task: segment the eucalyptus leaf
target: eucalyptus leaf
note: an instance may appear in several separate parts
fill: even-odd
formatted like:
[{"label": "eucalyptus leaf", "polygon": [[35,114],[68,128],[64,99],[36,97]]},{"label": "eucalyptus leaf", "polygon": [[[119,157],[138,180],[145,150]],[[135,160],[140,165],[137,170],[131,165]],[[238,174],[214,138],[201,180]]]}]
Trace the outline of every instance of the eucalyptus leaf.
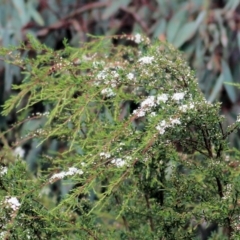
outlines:
[{"label": "eucalyptus leaf", "polygon": [[44,26],[44,20],[37,10],[35,9],[32,2],[28,2],[27,6],[27,10],[28,10],[30,15],[36,22],[37,23],[41,26]]},{"label": "eucalyptus leaf", "polygon": [[203,11],[201,12],[200,12],[197,18],[194,22],[189,22],[183,25],[181,29],[178,32],[173,42],[173,44],[174,46],[179,48],[180,47],[186,42],[192,38],[197,31],[207,12]]},{"label": "eucalyptus leaf", "polygon": [[171,43],[173,43],[176,36],[181,26],[186,19],[187,14],[185,9],[180,9],[180,11],[179,11],[174,15],[173,16],[169,22],[168,21],[166,32],[167,40]]},{"label": "eucalyptus leaf", "polygon": [[224,79],[223,73],[221,73],[216,81],[216,82],[212,91],[208,99],[209,102],[214,102],[215,99],[216,101],[217,95],[218,95],[220,90],[222,87]]},{"label": "eucalyptus leaf", "polygon": [[237,99],[237,98],[234,86],[233,86],[227,83],[232,83],[234,82],[231,71],[227,62],[223,59],[222,58],[222,63],[221,61],[222,67],[223,76],[224,80],[225,88],[227,92],[228,96],[232,103],[235,103]]},{"label": "eucalyptus leaf", "polygon": [[105,20],[112,16],[113,15],[118,11],[120,7],[127,7],[131,1],[132,0],[122,0],[120,1],[111,1],[111,2],[110,6],[105,9],[103,13],[102,18]]},{"label": "eucalyptus leaf", "polygon": [[30,20],[28,12],[26,10],[25,1],[23,0],[12,0],[14,6],[18,13],[18,15],[21,21],[21,25],[23,26],[24,25]]}]

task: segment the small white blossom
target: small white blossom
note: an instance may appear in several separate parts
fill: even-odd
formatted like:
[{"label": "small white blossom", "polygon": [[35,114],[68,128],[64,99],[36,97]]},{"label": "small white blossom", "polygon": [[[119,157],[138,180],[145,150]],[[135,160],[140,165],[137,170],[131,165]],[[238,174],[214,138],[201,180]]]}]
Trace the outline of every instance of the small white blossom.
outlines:
[{"label": "small white blossom", "polygon": [[104,80],[107,76],[107,74],[105,70],[101,71],[97,74],[97,79],[102,80]]},{"label": "small white blossom", "polygon": [[4,200],[4,205],[5,203],[7,207],[11,208],[14,212],[18,210],[19,209],[21,205],[16,197],[6,197],[5,202]]},{"label": "small white blossom", "polygon": [[162,127],[167,127],[168,126],[165,120],[162,120],[159,125]]},{"label": "small white blossom", "polygon": [[133,80],[134,78],[134,74],[133,73],[129,73],[128,72],[127,77],[129,80]]},{"label": "small white blossom", "polygon": [[16,149],[15,147],[14,154],[13,152],[14,156],[18,157],[19,156],[21,158],[23,158],[25,153],[25,150],[21,147],[17,147]]},{"label": "small white blossom", "polygon": [[154,59],[154,57],[152,56],[150,57],[146,56],[141,58],[137,61],[140,62],[142,64],[151,64]]},{"label": "small white blossom", "polygon": [[56,180],[58,180],[62,179],[67,176],[71,176],[77,174],[82,175],[83,173],[84,172],[80,169],[78,169],[74,167],[70,167],[68,170],[68,171],[65,172],[65,171],[60,172],[52,175],[49,181],[50,183]]},{"label": "small white blossom", "polygon": [[155,128],[159,131],[159,132],[162,136],[165,132],[165,128],[164,128],[159,125]]},{"label": "small white blossom", "polygon": [[118,78],[119,76],[119,75],[116,71],[112,71],[111,73],[114,78]]},{"label": "small white blossom", "polygon": [[139,117],[144,117],[146,115],[146,111],[142,109],[138,109],[133,111],[133,115],[136,115],[134,116],[141,118]]},{"label": "small white blossom", "polygon": [[185,104],[180,106],[179,109],[179,110],[183,112],[187,112],[188,109],[194,109],[195,107],[194,103],[191,103],[188,105]]},{"label": "small white blossom", "polygon": [[159,132],[161,135],[165,133],[166,129],[167,128],[172,127],[177,124],[181,124],[181,123],[180,119],[176,118],[172,119],[174,118],[170,118],[169,123],[166,122],[166,120],[162,120],[156,127],[156,128]]},{"label": "small white blossom", "polygon": [[110,162],[116,165],[118,167],[122,167],[127,163],[121,158],[118,158],[114,159]]},{"label": "small white blossom", "polygon": [[190,103],[189,108],[190,109],[194,109],[195,107],[194,103]]},{"label": "small white blossom", "polygon": [[108,97],[112,97],[116,95],[111,88],[106,88],[102,90],[101,93],[102,95],[106,95]]},{"label": "small white blossom", "polygon": [[226,162],[230,161],[230,156],[228,155],[225,156],[225,161],[228,161]]},{"label": "small white blossom", "polygon": [[181,93],[175,93],[172,97],[173,100],[178,101],[183,99],[185,95],[185,93],[183,92]]},{"label": "small white blossom", "polygon": [[49,116],[50,112],[48,111],[46,112],[45,112],[41,115],[44,116]]},{"label": "small white blossom", "polygon": [[7,231],[2,231],[0,234],[0,240],[4,240],[7,239],[7,233],[8,235]]},{"label": "small white blossom", "polygon": [[153,96],[148,96],[148,98],[144,100],[141,104],[141,107],[144,108],[148,107],[152,107],[156,106],[155,99],[155,97]]},{"label": "small white blossom", "polygon": [[101,158],[106,158],[107,159],[111,157],[111,154],[108,152],[104,153],[106,152],[102,152],[99,154]]},{"label": "small white blossom", "polygon": [[70,167],[67,174],[68,175],[81,174],[79,175],[83,174],[83,171],[74,167]]},{"label": "small white blossom", "polygon": [[159,102],[164,102],[165,103],[168,99],[168,95],[166,94],[160,94],[162,95],[158,95],[157,98],[157,104],[161,103]]},{"label": "small white blossom", "polygon": [[2,167],[1,165],[0,170],[0,176],[2,176],[6,174],[8,170],[8,168],[6,167]]},{"label": "small white blossom", "polygon": [[137,109],[133,111],[133,115],[135,115],[137,117],[141,117],[145,116],[148,111],[151,111],[151,108],[155,106],[156,106],[155,99],[155,97],[153,96],[148,96],[142,103],[141,101],[140,108]]},{"label": "small white blossom", "polygon": [[138,44],[142,42],[143,41],[142,37],[138,32],[135,36],[135,42]]},{"label": "small white blossom", "polygon": [[173,125],[177,124],[181,124],[180,120],[178,119],[170,119],[171,124]]},{"label": "small white blossom", "polygon": [[180,111],[185,112],[187,112],[188,107],[185,103],[184,105],[182,105],[179,107]]}]

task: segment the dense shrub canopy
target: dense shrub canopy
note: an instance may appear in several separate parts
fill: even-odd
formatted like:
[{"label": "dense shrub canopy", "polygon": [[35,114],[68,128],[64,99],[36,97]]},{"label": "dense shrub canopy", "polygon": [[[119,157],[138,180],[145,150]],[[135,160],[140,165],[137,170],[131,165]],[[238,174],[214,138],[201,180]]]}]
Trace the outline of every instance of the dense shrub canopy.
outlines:
[{"label": "dense shrub canopy", "polygon": [[[13,108],[18,108],[19,117],[18,122],[9,130],[1,135],[2,139],[14,129],[23,128],[12,147],[17,147],[32,139],[36,150],[40,148],[41,158],[33,176],[28,172],[22,161],[15,161],[6,143],[1,155],[2,170],[0,183],[2,202],[0,226],[4,231],[1,235],[9,238],[54,239],[192,239],[196,236],[198,227],[203,222],[216,222],[226,230],[228,236],[239,236],[237,223],[239,215],[238,193],[239,189],[238,166],[233,168],[226,156],[228,135],[240,126],[238,121],[223,132],[222,118],[219,114],[219,105],[207,102],[198,87],[194,74],[180,53],[169,44],[157,40],[152,42],[146,37],[137,34],[133,36],[93,37],[89,43],[82,43],[80,48],[74,48],[65,43],[64,50],[54,51],[30,37],[26,45],[14,48],[1,49],[0,54],[7,61],[22,68],[25,77],[22,84],[13,86],[17,94],[11,97],[5,104],[3,114],[8,115]],[[44,104],[45,112],[29,116],[29,110],[39,102]],[[54,187],[59,184],[63,185],[62,191],[54,196]],[[54,151],[55,139],[61,145],[61,152]],[[45,150],[51,140],[50,152]],[[24,51],[28,54],[23,57],[18,53]],[[50,195],[46,194],[49,187],[53,190]],[[118,44],[113,44],[113,39],[118,39]]]}]

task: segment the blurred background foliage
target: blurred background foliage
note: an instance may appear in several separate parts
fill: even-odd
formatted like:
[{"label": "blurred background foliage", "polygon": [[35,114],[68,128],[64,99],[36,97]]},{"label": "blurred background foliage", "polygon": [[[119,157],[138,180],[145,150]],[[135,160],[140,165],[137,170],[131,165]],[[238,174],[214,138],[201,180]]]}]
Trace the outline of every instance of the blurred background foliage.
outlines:
[{"label": "blurred background foliage", "polygon": [[[83,0],[0,0],[0,46],[18,45],[21,41],[25,41],[28,33],[35,36],[39,41],[56,50],[63,48],[63,41],[65,37],[73,47],[81,47],[80,42],[88,41],[88,33],[95,35],[130,34],[142,33],[151,38],[158,38],[164,41],[168,41],[183,52],[190,65],[196,72],[200,87],[208,101],[213,102],[218,101],[222,102],[222,112],[226,117],[226,126],[234,122],[240,111],[240,99],[239,90],[232,85],[226,83],[238,83],[240,78],[240,0],[177,0],[173,1],[165,0],[101,0],[97,1]],[[21,153],[28,163],[31,170],[35,171],[38,165],[38,157],[41,152],[51,154],[64,148],[64,144],[56,140],[50,140],[42,145],[38,146],[39,141],[35,138],[23,141],[19,140],[26,135],[26,133],[39,127],[43,122],[32,119],[10,133],[1,141],[2,147],[5,143],[13,147],[13,142],[19,142],[24,149]],[[25,76],[20,71],[18,67],[11,66],[0,60],[0,106],[12,94],[16,94],[11,88],[11,84],[20,84]],[[1,130],[9,129],[12,124],[17,121],[18,115],[13,111],[8,117],[0,117],[0,126]],[[49,111],[50,107],[41,103],[33,106],[29,115]],[[240,139],[238,134],[233,134],[230,139],[233,146],[240,148]],[[63,186],[61,190],[57,187],[53,189],[62,193],[67,191]]]}]

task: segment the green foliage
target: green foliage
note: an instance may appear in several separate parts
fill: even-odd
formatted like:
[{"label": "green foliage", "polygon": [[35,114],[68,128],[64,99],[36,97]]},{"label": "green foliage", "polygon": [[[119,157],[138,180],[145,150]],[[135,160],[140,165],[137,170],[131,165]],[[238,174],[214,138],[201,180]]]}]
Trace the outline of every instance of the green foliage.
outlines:
[{"label": "green foliage", "polygon": [[[30,37],[25,45],[0,50],[0,55],[12,64],[21,67],[25,76],[23,83],[13,87],[18,93],[7,100],[4,106],[3,115],[8,115],[13,109],[18,108],[19,120],[12,128],[1,134],[2,142],[13,129],[23,126],[25,136],[17,135],[12,147],[16,147],[31,139],[35,141],[34,149],[42,148],[41,161],[33,174],[28,173],[24,163],[19,160],[14,162],[7,143],[1,153],[1,221],[2,235],[6,238],[55,239],[195,239],[201,223],[218,223],[229,238],[235,239],[239,236],[239,181],[238,152],[233,150],[228,152],[228,135],[239,128],[239,119],[224,132],[222,125],[223,117],[219,115],[219,104],[212,104],[206,101],[198,86],[196,78],[181,54],[172,45],[155,40],[151,44],[149,39],[138,34],[109,37],[92,37],[90,43],[82,43],[80,48],[71,47],[65,42],[64,50],[54,51]],[[46,112],[28,116],[32,106],[43,101]],[[51,145],[51,152],[44,152],[45,144],[56,140],[62,144],[61,152],[56,152],[56,146]],[[33,59],[30,54],[23,57],[15,53],[19,50],[36,54]],[[61,193],[54,192],[59,184],[62,185]],[[112,44],[116,39],[127,44]],[[34,123],[34,128],[27,127],[28,122]],[[47,194],[48,189],[53,190]]]}]

